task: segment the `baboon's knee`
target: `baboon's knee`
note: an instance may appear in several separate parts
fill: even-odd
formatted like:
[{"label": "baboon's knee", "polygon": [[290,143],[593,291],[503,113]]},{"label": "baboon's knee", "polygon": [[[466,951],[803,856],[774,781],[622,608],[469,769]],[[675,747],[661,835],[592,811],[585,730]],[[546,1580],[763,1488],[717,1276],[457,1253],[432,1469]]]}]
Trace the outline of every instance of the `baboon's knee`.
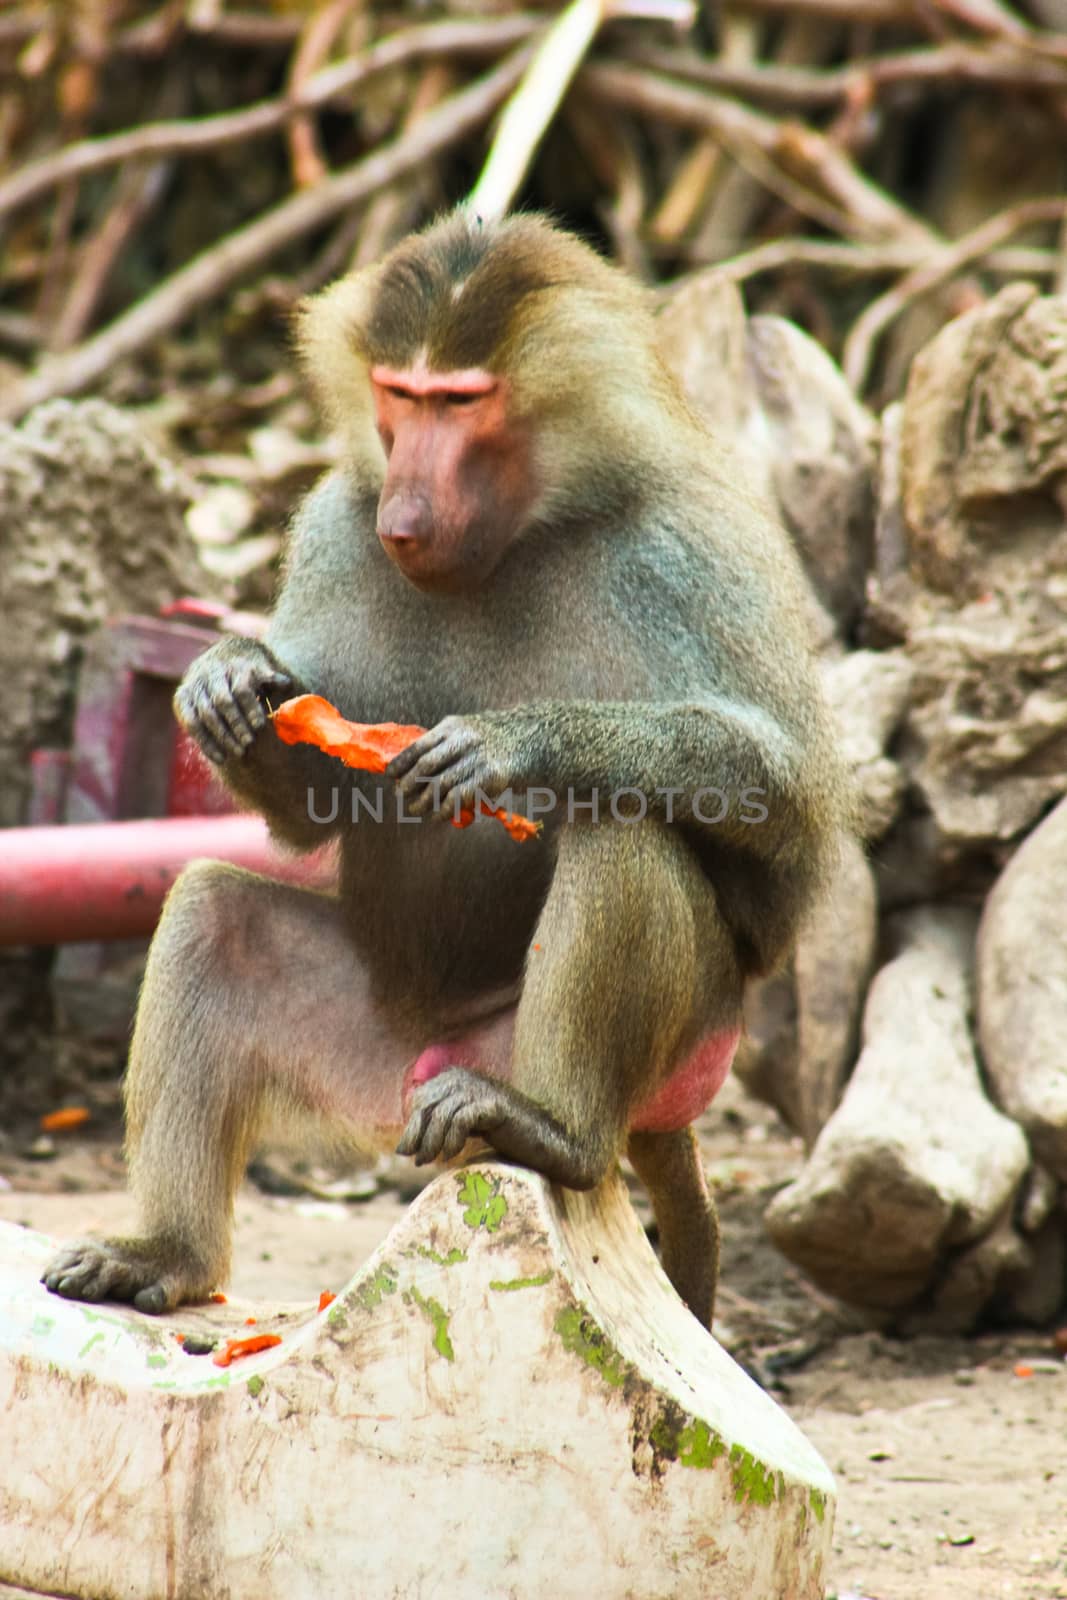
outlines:
[{"label": "baboon's knee", "polygon": [[222,862],[198,861],[183,869],[168,896],[153,947],[154,958],[185,964],[193,971],[208,967],[218,982],[227,974],[240,975],[255,967],[269,942],[268,908],[263,892],[268,886],[253,874]]}]

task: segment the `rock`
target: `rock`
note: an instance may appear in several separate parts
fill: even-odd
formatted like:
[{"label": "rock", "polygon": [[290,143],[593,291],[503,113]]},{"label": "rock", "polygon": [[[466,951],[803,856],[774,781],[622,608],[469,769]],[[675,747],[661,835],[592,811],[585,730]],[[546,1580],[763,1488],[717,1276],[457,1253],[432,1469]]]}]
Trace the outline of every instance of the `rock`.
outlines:
[{"label": "rock", "polygon": [[1031,1167],[1020,1198],[1018,1222],[1022,1231],[1028,1234],[1040,1231],[1052,1215],[1061,1197],[1060,1186],[1054,1176],[1036,1161]]},{"label": "rock", "polygon": [[1067,817],[1067,799],[1050,814],[1014,854],[986,902],[978,939],[978,1030],[991,1090],[1000,1106],[1026,1130],[1038,1160],[1063,1183],[1067,1178]]},{"label": "rock", "polygon": [[934,901],[951,900],[978,904],[993,885],[1002,864],[1006,846],[976,852],[944,837],[932,815],[908,810],[879,844],[873,861],[880,905],[884,913]]},{"label": "rock", "polygon": [[944,838],[971,848],[1011,839],[1033,824],[1049,804],[1067,791],[1067,576],[1041,578],[1034,568],[1028,577],[950,612],[921,605],[908,632],[907,655],[916,670],[906,724],[905,765]]},{"label": "rock", "polygon": [[822,678],[824,690],[841,730],[843,757],[854,769],[875,761],[884,753],[898,728],[908,704],[915,673],[914,665],[902,651],[858,650],[822,665]]},{"label": "rock", "polygon": [[786,1123],[811,1143],[836,1104],[855,1057],[860,1017],[874,958],[877,934],[877,907],[873,876],[862,847],[853,840],[845,845],[835,879],[803,930],[793,962],[786,969],[751,986],[745,1002],[745,1034],[734,1069],[749,1092],[774,1107]]},{"label": "rock", "polygon": [[857,824],[861,838],[873,845],[887,834],[901,813],[907,788],[907,775],[898,763],[885,756],[861,768],[857,773],[859,815]]},{"label": "rock", "polygon": [[874,540],[874,575],[879,585],[887,584],[907,569],[908,541],[903,514],[900,463],[903,405],[896,401],[885,409],[881,418],[881,442]]},{"label": "rock", "polygon": [[855,1061],[862,1011],[875,961],[878,927],[878,910],[874,876],[860,843],[850,839],[845,847],[832,886],[802,932],[795,958],[798,1055],[795,1126],[810,1148],[839,1101],[842,1089]]},{"label": "rock", "polygon": [[1010,1277],[997,1309],[1005,1319],[1040,1327],[1049,1325],[1062,1311],[1067,1300],[1067,1228],[1063,1215],[1052,1215],[1027,1242],[1026,1262]]},{"label": "rock", "polygon": [[745,1000],[745,1029],[734,1065],[734,1071],[748,1092],[773,1107],[790,1127],[798,1128],[800,1122],[799,1077],[799,1050],[795,977],[792,963],[787,968],[750,985]]},{"label": "rock", "polygon": [[660,313],[661,349],[690,401],[722,443],[738,457],[750,493],[771,505],[792,535],[819,605],[812,622],[820,648],[837,632],[848,632],[861,610],[873,539],[875,449],[879,425],[857,399],[833,360],[805,332],[778,316],[756,316],[747,321],[739,289],[714,271],[691,275],[675,288]]},{"label": "rock", "polygon": [[754,316],[748,324],[748,348],[760,406],[767,428],[771,486],[782,518],[792,536],[817,597],[847,634],[861,610],[872,551],[875,508],[873,483],[878,426],[872,415],[860,404],[838,367],[812,338],[790,322],[776,316]]},{"label": "rock", "polygon": [[4,603],[4,623],[0,635],[0,675],[5,687],[3,724],[0,728],[0,827],[24,823],[29,795],[29,752],[38,745],[65,746],[69,740],[79,639],[108,616],[125,611],[155,611],[160,604],[186,593],[212,593],[213,585],[200,568],[184,519],[189,496],[179,474],[130,417],[101,400],[56,401],[35,409],[19,427],[0,425],[0,590]]},{"label": "rock", "polygon": [[1036,566],[1040,573],[1067,572],[1067,530],[1059,497],[1060,478],[1067,467],[1067,296],[1039,297],[1033,285],[1015,284],[1004,288],[993,300],[949,322],[913,361],[904,401],[900,463],[902,494],[912,571],[926,583],[947,594],[975,596]]},{"label": "rock", "polygon": [[1030,1279],[1035,1253],[1028,1242],[1024,1242],[1013,1228],[1009,1215],[1004,1213],[985,1236],[967,1247],[950,1253],[928,1301],[897,1320],[901,1333],[963,1333],[973,1328],[981,1312],[994,1301],[1001,1310],[1010,1287],[1019,1286]]},{"label": "rock", "polygon": [[822,676],[824,689],[841,731],[840,752],[853,772],[859,798],[859,832],[868,842],[882,838],[899,815],[907,780],[898,763],[885,754],[902,720],[909,701],[915,668],[903,651],[860,650],[823,663]]},{"label": "rock", "polygon": [[[1067,480],[1067,296],[1040,297],[1032,286],[1019,284],[1004,289],[992,301],[948,323],[913,363],[899,425],[899,455],[894,448],[896,417],[886,419],[875,577],[869,588],[865,637],[902,640],[916,672],[899,757],[945,843],[972,852],[1016,839],[1067,789],[1067,526],[1064,485]],[[908,572],[900,570],[900,533],[906,544]]]},{"label": "rock", "polygon": [[688,276],[673,288],[658,317],[661,351],[691,404],[718,439],[744,455],[747,483],[753,492],[770,499],[770,477],[765,446],[765,435],[747,352],[748,342],[744,304],[738,287],[718,273],[700,272]]},{"label": "rock", "polygon": [[804,1172],[772,1201],[765,1220],[774,1242],[824,1288],[855,1305],[899,1311],[934,1293],[947,1253],[980,1240],[1008,1208],[1027,1167],[1028,1155],[1023,1132],[985,1100],[970,1034],[972,915],[949,907],[911,912],[896,919],[892,930],[898,953],[877,973],[870,990],[863,1021],[863,1049],[840,1105],[820,1133]]}]

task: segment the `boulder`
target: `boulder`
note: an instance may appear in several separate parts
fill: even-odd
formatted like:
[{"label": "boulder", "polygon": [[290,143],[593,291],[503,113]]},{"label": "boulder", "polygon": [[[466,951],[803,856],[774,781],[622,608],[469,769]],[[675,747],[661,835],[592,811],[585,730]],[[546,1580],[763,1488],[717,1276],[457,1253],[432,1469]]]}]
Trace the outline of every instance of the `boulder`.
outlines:
[{"label": "boulder", "polygon": [[901,438],[900,473],[911,568],[924,583],[947,594],[976,596],[1027,569],[1045,574],[1067,572],[1067,534],[1060,497],[1063,474],[1067,466],[1067,436],[1062,423],[1067,404],[1067,296],[1039,296],[1034,286],[1020,283],[1006,287],[990,301],[947,323],[912,362],[905,398]]},{"label": "boulder", "polygon": [[907,779],[898,762],[886,754],[909,705],[915,668],[903,650],[861,650],[822,662],[823,687],[839,728],[841,753],[854,775],[859,805],[858,825],[861,836],[870,843],[882,838],[899,816]]},{"label": "boulder", "polygon": [[878,427],[826,352],[796,325],[774,315],[747,318],[738,288],[713,271],[690,275],[672,290],[660,313],[661,349],[690,401],[723,445],[733,452],[750,492],[773,509],[793,538],[814,593],[813,628],[819,646],[828,646],[835,633],[848,633],[860,612],[872,550],[874,519],[874,473]]},{"label": "boulder", "polygon": [[4,684],[4,715],[0,730],[0,827],[24,823],[30,791],[29,752],[38,745],[68,745],[79,640],[107,617],[123,612],[155,612],[161,604],[187,594],[210,594],[214,586],[201,567],[184,519],[190,496],[178,472],[131,416],[98,399],[79,402],[55,401],[34,409],[20,426],[0,425],[0,590],[4,604],[4,624],[0,632],[0,679]]},{"label": "boulder", "polygon": [[978,937],[978,1030],[990,1088],[1000,1107],[1025,1129],[1038,1161],[1061,1182],[1067,1182],[1067,867],[1067,800],[1063,800],[1016,851],[986,901]]},{"label": "boulder", "polygon": [[840,1105],[823,1128],[802,1175],[777,1195],[765,1216],[773,1241],[824,1288],[853,1304],[896,1312],[932,1295],[952,1253],[981,1240],[1008,1211],[1029,1162],[1023,1131],[985,1099],[969,1028],[974,920],[970,913],[946,907],[902,914],[891,929],[897,951],[871,984],[863,1024],[863,1048]]},{"label": "boulder", "polygon": [[795,958],[798,1052],[796,1127],[810,1148],[837,1105],[856,1058],[860,1024],[876,954],[878,931],[878,904],[873,873],[860,843],[848,840],[829,891],[817,907],[801,935]]}]

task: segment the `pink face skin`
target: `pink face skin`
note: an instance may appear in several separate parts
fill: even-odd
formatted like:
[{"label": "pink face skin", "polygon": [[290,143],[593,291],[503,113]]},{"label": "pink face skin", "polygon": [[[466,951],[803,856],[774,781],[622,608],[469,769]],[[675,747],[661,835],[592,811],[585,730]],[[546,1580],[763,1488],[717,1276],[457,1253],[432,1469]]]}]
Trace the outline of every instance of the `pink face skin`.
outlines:
[{"label": "pink face skin", "polygon": [[408,580],[426,591],[453,592],[476,588],[491,572],[522,527],[534,497],[528,431],[508,415],[509,386],[506,380],[478,368],[436,374],[419,365],[403,371],[378,364],[370,371],[377,426],[388,462],[379,501],[377,531],[384,550]]}]

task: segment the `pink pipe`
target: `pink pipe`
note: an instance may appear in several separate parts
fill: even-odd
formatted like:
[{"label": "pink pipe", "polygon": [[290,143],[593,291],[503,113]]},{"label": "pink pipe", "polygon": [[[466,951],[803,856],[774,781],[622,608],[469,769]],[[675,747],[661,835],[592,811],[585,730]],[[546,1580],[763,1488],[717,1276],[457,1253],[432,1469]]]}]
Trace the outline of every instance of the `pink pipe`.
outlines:
[{"label": "pink pipe", "polygon": [[153,932],[164,898],[183,867],[195,859],[224,860],[281,881],[317,888],[332,888],[336,874],[332,856],[327,849],[303,856],[285,855],[273,845],[261,817],[239,815],[0,829],[0,945],[45,945],[148,936]]}]

